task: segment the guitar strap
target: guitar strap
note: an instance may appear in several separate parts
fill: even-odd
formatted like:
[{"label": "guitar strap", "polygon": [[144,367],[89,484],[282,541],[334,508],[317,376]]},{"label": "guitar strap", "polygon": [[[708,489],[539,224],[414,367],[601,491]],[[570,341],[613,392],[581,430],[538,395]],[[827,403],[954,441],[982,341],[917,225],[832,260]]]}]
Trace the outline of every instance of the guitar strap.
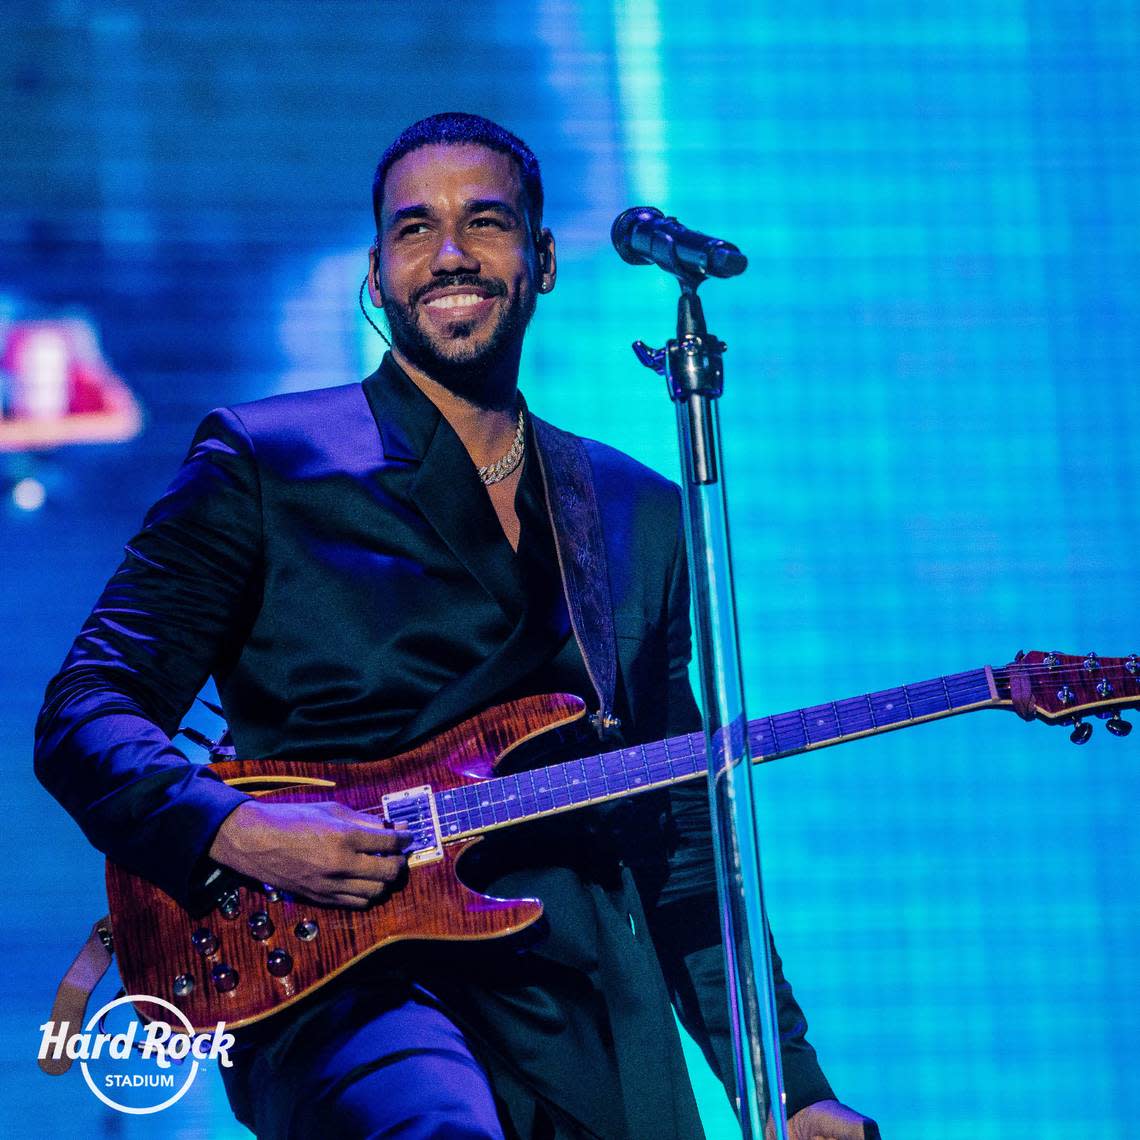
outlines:
[{"label": "guitar strap", "polygon": [[[57,1027],[66,1024],[73,1030],[68,1039],[83,1030],[85,1013],[91,994],[110,966],[112,956],[109,918],[103,917],[95,923],[89,936],[61,981],[53,1004],[50,1019]],[[39,1066],[44,1073],[54,1076],[66,1073],[73,1063],[65,1050],[58,1058],[48,1055],[39,1060]]]},{"label": "guitar strap", "polygon": [[582,439],[531,415],[547,507],[552,523],[558,564],[572,628],[598,699],[598,710],[589,717],[602,741],[615,737],[621,725],[614,713],[617,673],[617,649],[607,561],[591,466]]}]

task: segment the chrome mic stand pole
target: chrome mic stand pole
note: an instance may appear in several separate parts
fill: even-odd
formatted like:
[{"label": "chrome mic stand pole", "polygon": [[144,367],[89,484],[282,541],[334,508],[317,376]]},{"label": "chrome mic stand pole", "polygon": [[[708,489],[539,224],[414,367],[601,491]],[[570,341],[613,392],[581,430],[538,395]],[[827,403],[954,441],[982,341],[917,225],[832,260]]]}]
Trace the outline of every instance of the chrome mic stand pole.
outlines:
[{"label": "chrome mic stand pole", "polygon": [[762,888],[754,780],[743,695],[717,404],[723,389],[722,342],[708,333],[697,291],[704,274],[674,271],[681,282],[676,338],[656,352],[639,340],[632,346],[641,363],[663,375],[675,406],[683,473],[685,530],[695,618],[695,637],[701,685],[717,877],[733,1043],[737,1110],[745,1140],[764,1140],[766,1120],[771,1119],[777,1140],[787,1140],[777,1015],[772,976],[771,945]]}]

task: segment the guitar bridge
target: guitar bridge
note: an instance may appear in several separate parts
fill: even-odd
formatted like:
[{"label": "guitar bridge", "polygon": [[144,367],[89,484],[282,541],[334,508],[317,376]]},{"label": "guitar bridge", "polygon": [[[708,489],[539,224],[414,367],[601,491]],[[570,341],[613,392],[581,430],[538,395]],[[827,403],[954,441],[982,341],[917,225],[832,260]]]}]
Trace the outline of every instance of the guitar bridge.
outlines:
[{"label": "guitar bridge", "polygon": [[441,859],[443,855],[434,795],[429,784],[382,795],[381,800],[386,819],[394,825],[402,825],[413,835],[413,841],[406,853],[409,867]]}]

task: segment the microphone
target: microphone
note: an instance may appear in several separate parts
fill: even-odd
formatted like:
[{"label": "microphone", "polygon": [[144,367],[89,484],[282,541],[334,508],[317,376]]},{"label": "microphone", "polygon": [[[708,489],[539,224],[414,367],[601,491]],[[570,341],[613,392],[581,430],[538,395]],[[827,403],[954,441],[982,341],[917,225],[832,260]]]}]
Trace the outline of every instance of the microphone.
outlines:
[{"label": "microphone", "polygon": [[734,244],[685,228],[676,218],[666,216],[658,209],[644,206],[627,209],[616,218],[611,228],[611,239],[618,254],[628,263],[637,265],[656,264],[667,271],[681,277],[731,277],[742,273],[747,267],[747,258]]}]

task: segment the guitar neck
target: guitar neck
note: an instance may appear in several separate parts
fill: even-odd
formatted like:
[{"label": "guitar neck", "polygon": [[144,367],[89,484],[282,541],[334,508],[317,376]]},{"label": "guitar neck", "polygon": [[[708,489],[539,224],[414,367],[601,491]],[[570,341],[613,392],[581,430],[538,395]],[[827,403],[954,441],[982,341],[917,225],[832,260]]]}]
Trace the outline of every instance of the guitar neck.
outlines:
[{"label": "guitar neck", "polygon": [[[690,780],[707,773],[707,762],[704,733],[696,732],[644,745],[633,746],[438,792],[435,799],[441,835],[445,843],[531,820]],[[765,761],[1007,702],[1000,698],[994,671],[988,667],[754,720],[748,724],[749,752],[756,761]]]}]

